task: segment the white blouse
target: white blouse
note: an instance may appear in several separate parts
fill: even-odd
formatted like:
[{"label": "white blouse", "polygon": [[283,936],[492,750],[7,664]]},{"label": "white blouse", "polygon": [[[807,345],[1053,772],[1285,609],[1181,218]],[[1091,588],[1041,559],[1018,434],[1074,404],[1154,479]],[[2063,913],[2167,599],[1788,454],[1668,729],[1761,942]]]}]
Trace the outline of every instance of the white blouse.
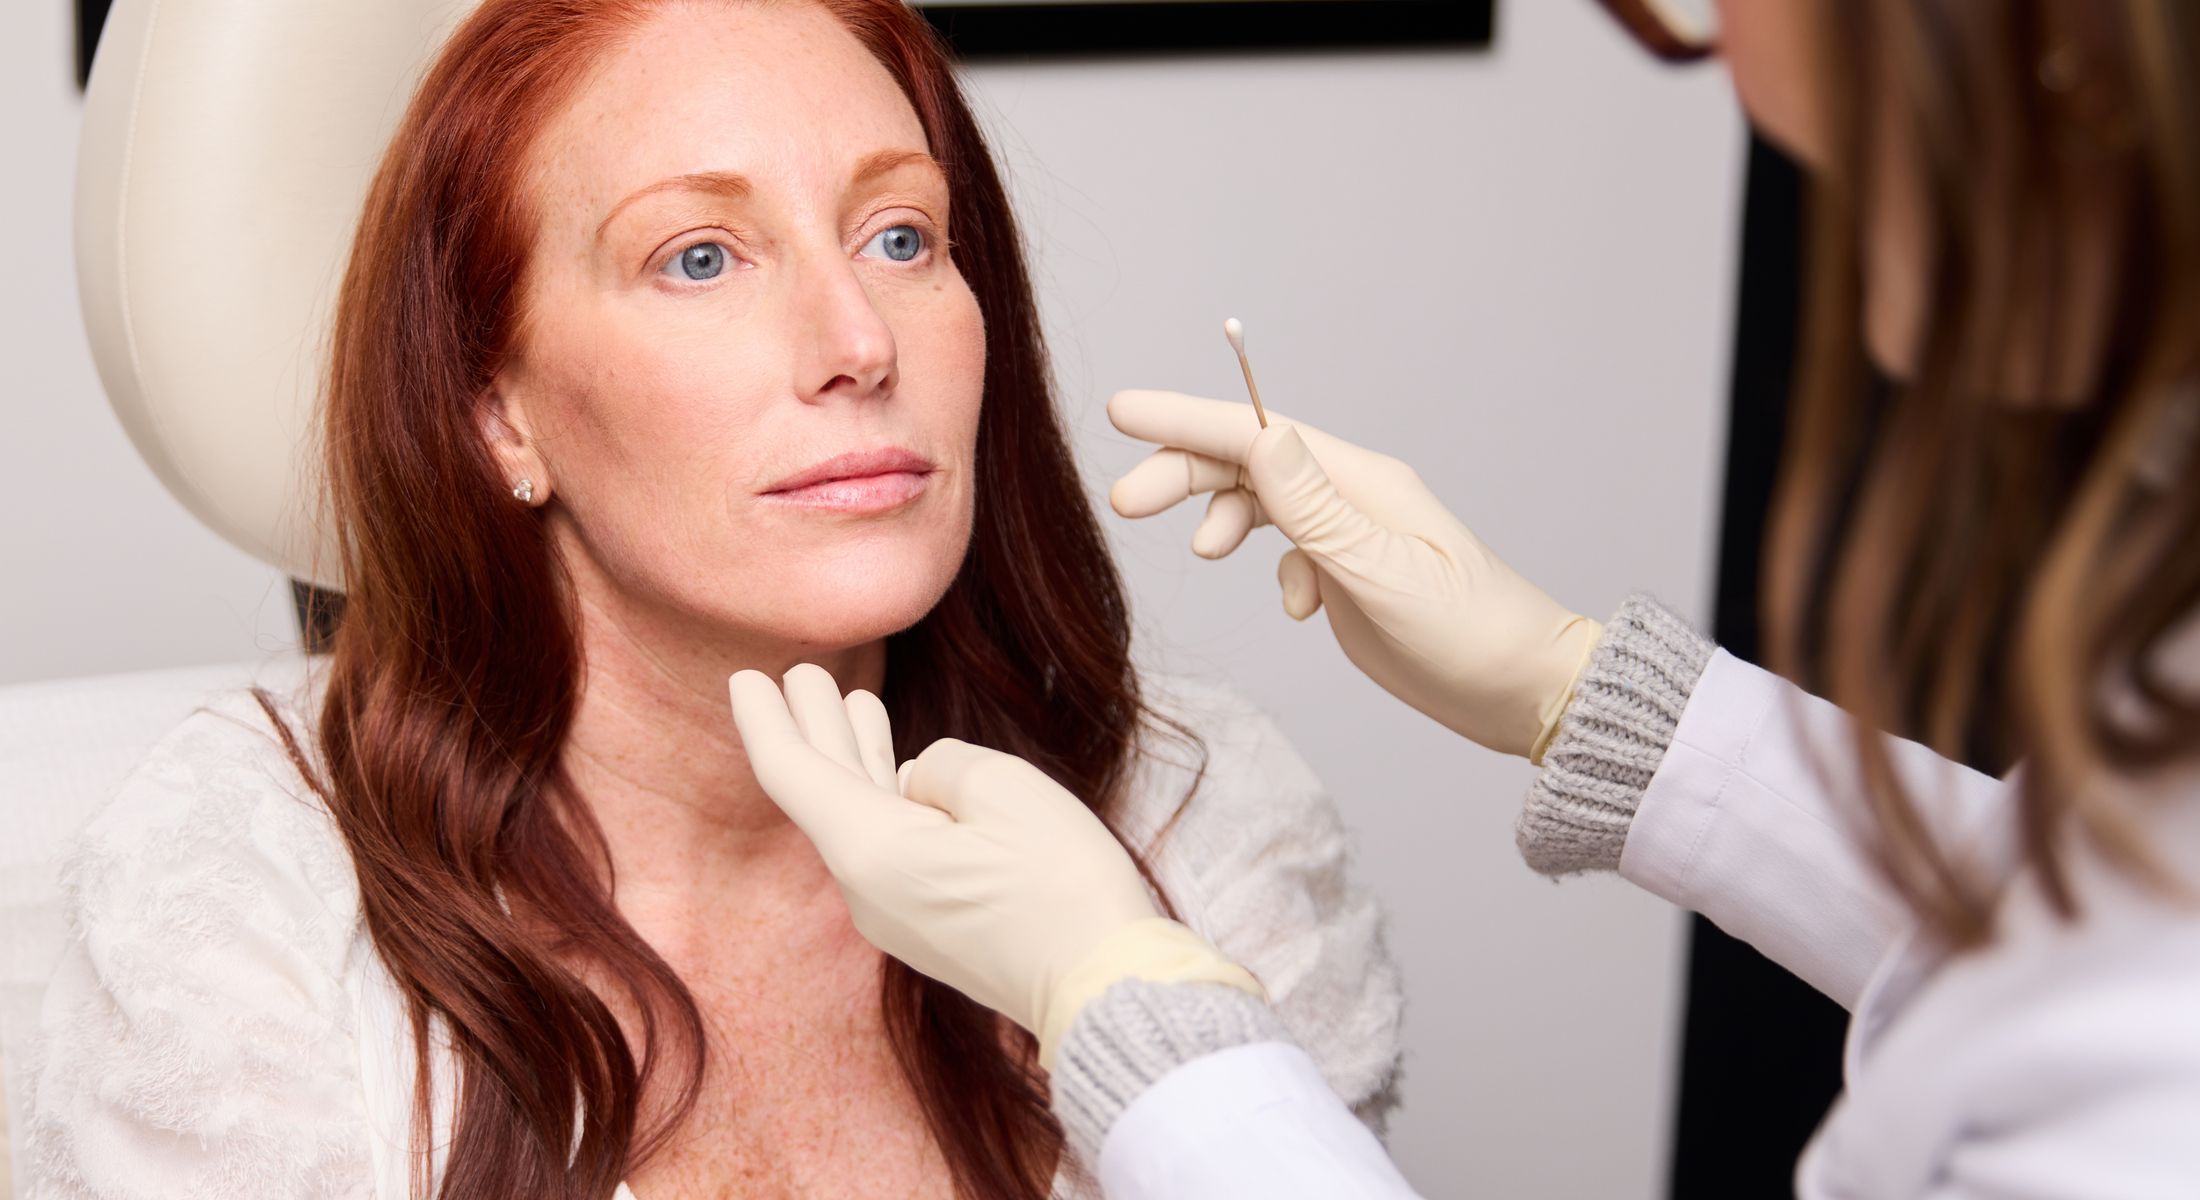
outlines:
[{"label": "white blouse", "polygon": [[[296,772],[249,692],[220,693],[167,736],[79,837],[63,869],[72,938],[44,999],[41,1027],[22,1077],[30,1081],[29,1122],[19,1141],[29,1198],[406,1197],[413,1060],[409,1028],[392,982],[366,933],[351,859],[327,812]],[[1377,1130],[1395,1099],[1403,995],[1374,900],[1347,877],[1347,840],[1337,812],[1310,771],[1266,717],[1232,690],[1187,680],[1147,680],[1150,703],[1203,738],[1209,759],[1196,796],[1149,859],[1184,919],[1264,980],[1282,1020],[1313,1055],[1329,1083]],[[1144,745],[1120,823],[1129,843],[1146,847],[1192,784],[1190,752],[1158,737]],[[301,731],[308,702],[292,697],[287,715]],[[1055,1196],[1084,1198],[1066,1178],[1057,1177]]]}]

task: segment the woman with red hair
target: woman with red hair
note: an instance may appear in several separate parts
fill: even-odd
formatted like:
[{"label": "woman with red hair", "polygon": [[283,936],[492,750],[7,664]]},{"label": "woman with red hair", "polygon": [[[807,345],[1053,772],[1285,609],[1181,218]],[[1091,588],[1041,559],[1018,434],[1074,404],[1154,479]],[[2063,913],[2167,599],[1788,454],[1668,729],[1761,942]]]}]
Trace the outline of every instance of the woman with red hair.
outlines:
[{"label": "woman with red hair", "polygon": [[1052,1114],[1033,1036],[871,948],[815,850],[761,791],[726,709],[724,679],[742,669],[783,676],[797,715],[844,703],[827,670],[899,731],[882,761],[952,736],[1013,750],[1071,788],[1137,854],[1158,905],[1227,949],[1322,1053],[1333,1085],[1375,1123],[1392,1102],[1400,995],[1371,900],[1345,880],[1342,830],[1316,782],[1261,716],[1225,691],[1140,679],[1131,664],[1125,600],[1053,409],[1033,300],[1003,188],[937,43],[899,0],[782,3],[490,0],[458,29],[417,92],[366,202],[339,305],[326,398],[327,479],[347,596],[333,652],[304,693],[220,697],[166,739],[86,834],[68,869],[74,942],[47,996],[25,1155],[35,1196],[671,1197],[706,1193],[1009,1197],[1091,1194]]}]

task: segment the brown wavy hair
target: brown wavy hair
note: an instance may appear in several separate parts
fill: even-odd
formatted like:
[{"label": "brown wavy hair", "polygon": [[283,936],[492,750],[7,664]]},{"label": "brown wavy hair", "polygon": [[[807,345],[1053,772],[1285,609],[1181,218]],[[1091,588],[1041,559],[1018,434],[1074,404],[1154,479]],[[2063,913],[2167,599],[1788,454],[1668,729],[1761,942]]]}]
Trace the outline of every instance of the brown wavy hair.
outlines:
[{"label": "brown wavy hair", "polygon": [[[1779,666],[1863,718],[1861,727],[1899,730],[1950,756],[2001,768],[2021,759],[2022,852],[2064,917],[2077,915],[2068,855],[2081,837],[2123,870],[2167,892],[2189,894],[2148,852],[2142,792],[2154,777],[2192,761],[2200,744],[2200,695],[2165,671],[2164,650],[2200,605],[2200,166],[2200,9],[2182,0],[1865,0],[1828,6],[1816,35],[1833,151],[1813,181],[1812,290],[1798,405],[1773,522],[1767,592]],[[1884,869],[1929,927],[1960,947],[1991,937],[1993,888],[1933,833],[1878,737],[1860,733],[1856,745]],[[1880,404],[1869,404],[1860,322],[1874,207],[1897,176],[1915,185],[1926,286],[1914,359]],[[2080,301],[2082,271],[2096,269],[2105,311]],[[2098,338],[2069,335],[2090,310],[2103,318]]]},{"label": "brown wavy hair", "polygon": [[[479,431],[486,388],[515,341],[534,222],[521,177],[533,140],[599,56],[656,7],[650,0],[488,0],[459,27],[420,85],[371,187],[339,298],[325,412],[326,466],[346,594],[316,733],[326,775],[314,779],[355,860],[366,925],[408,1005],[419,1071],[412,1136],[425,1148],[433,1105],[454,1102],[455,1125],[440,1197],[601,1197],[671,1138],[695,1101],[707,1048],[701,1016],[682,980],[618,913],[607,845],[559,760],[583,674],[566,579],[535,513],[512,502]],[[819,0],[888,69],[910,102],[951,185],[954,255],[983,312],[986,349],[973,536],[959,574],[933,612],[887,642],[891,677],[924,684],[885,690],[900,757],[951,734],[1029,758],[1108,818],[1125,786],[1139,728],[1165,726],[1143,704],[1130,659],[1124,594],[1057,419],[1020,240],[991,157],[932,31],[899,0]],[[887,960],[881,990],[887,1037],[963,1198],[1043,1196],[1063,1147],[1029,1037],[961,995]],[[446,1024],[457,1064],[454,1099],[431,1096],[430,1023]],[[641,1033],[636,1047],[593,982],[620,989]],[[415,1154],[414,1194],[432,1186],[425,1151]]]}]

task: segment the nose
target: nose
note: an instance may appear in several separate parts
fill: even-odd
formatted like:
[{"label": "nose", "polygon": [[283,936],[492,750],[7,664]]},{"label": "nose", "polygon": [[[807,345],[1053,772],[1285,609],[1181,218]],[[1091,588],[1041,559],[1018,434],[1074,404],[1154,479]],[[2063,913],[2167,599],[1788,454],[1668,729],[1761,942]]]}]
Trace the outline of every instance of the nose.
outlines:
[{"label": "nose", "polygon": [[796,388],[804,402],[820,404],[836,397],[856,400],[889,396],[897,381],[897,351],[892,329],[874,305],[854,267],[844,260],[818,262],[800,271],[795,285],[798,295],[792,310],[797,327]]}]

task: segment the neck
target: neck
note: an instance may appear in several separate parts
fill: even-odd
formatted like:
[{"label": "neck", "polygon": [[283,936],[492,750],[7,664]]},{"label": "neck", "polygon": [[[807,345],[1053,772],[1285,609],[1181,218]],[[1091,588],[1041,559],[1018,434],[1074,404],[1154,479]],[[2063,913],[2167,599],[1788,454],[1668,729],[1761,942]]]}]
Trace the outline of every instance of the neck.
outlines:
[{"label": "neck", "polygon": [[604,831],[624,908],[628,899],[723,893],[731,880],[768,888],[830,891],[830,882],[814,849],[758,785],[731,719],[726,680],[735,671],[754,668],[777,679],[798,662],[812,662],[827,669],[844,689],[880,690],[886,665],[883,640],[836,651],[726,635],[721,627],[700,630],[691,615],[644,609],[608,588],[578,587],[577,615],[586,673],[562,758],[567,776]]}]

